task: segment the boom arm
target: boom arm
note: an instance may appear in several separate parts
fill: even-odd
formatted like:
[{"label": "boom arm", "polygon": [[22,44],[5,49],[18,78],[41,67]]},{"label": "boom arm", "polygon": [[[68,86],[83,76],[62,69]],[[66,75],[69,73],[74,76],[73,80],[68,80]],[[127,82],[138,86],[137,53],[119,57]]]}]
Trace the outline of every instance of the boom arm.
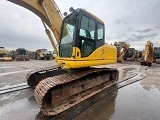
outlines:
[{"label": "boom arm", "polygon": [[[34,13],[41,18],[44,25],[46,29],[46,32],[49,38],[56,53],[57,53],[56,42],[57,42],[59,42],[60,33],[61,29],[60,31],[61,27],[60,29],[62,22],[62,15],[58,7],[54,1],[55,0],[7,0],[9,1],[16,4],[21,6],[29,10]],[[45,25],[44,22],[46,23],[49,28],[50,28],[54,35],[56,40],[57,41],[55,42],[53,41],[53,37],[52,37],[50,32]]]}]

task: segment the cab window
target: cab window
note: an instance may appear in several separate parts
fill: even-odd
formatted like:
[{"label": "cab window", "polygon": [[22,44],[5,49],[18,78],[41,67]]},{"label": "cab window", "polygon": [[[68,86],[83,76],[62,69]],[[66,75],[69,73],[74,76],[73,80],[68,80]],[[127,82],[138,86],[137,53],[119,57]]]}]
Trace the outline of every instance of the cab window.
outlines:
[{"label": "cab window", "polygon": [[95,49],[95,37],[96,29],[96,25],[95,21],[90,18],[87,17],[83,15],[82,16],[80,28],[79,35],[79,47],[81,51],[81,55],[82,57],[86,57],[90,55]]}]

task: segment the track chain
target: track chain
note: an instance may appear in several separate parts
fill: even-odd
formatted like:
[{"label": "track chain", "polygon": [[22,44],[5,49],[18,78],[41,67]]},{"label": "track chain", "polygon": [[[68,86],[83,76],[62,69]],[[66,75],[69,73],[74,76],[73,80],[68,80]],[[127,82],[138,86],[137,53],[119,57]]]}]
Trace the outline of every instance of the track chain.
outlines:
[{"label": "track chain", "polygon": [[[60,75],[55,76],[53,77],[49,77],[41,81],[36,87],[34,93],[34,95],[42,112],[46,115],[55,115],[59,113],[64,111],[64,109],[59,109],[59,108],[56,110],[54,112],[52,107],[51,109],[51,114],[48,110],[47,112],[47,108],[43,102],[45,101],[43,101],[45,97],[45,96],[50,89],[60,85],[68,84],[66,83],[72,82],[89,74],[92,73],[98,72],[106,70],[107,71],[112,71],[116,69],[99,68],[92,68],[90,69],[86,69],[76,72],[78,71],[74,71],[70,72]],[[81,100],[83,101],[82,98]],[[115,84],[114,82],[113,84]]]},{"label": "track chain", "polygon": [[54,66],[44,68],[40,68],[34,69],[30,71],[27,73],[26,78],[27,82],[28,82],[31,76],[36,73],[40,72],[44,72],[52,70],[60,67],[61,66],[56,65]]}]

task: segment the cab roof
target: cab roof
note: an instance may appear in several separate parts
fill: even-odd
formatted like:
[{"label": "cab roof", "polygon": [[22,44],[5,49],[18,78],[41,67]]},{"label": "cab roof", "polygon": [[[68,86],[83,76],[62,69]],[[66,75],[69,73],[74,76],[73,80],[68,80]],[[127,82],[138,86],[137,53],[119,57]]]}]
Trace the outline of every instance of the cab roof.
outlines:
[{"label": "cab roof", "polygon": [[84,9],[80,8],[76,9],[87,14],[95,19],[99,22],[103,24],[105,23],[99,18],[93,14]]}]

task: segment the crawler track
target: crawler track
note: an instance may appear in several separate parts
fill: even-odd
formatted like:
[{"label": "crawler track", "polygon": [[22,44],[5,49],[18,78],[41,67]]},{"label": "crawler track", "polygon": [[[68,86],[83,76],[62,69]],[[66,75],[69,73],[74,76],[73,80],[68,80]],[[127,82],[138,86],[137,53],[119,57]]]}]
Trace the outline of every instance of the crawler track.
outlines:
[{"label": "crawler track", "polygon": [[65,111],[62,113],[55,116],[48,116],[48,120],[56,120],[57,118],[60,119],[69,119],[69,120],[74,118],[80,114],[84,111],[88,109],[93,105],[102,99],[110,94],[111,94],[115,92],[124,87],[134,83],[143,79],[146,77],[145,70],[147,67],[142,66],[138,71],[137,73],[132,76],[131,76],[128,78],[122,80],[118,80],[122,82],[119,82],[111,87],[109,87],[105,89],[99,93],[89,98],[88,100],[76,105],[75,107],[74,107],[69,110]]},{"label": "crawler track", "polygon": [[13,92],[21,90],[28,89],[30,87],[26,84],[21,85],[11,86],[7,88],[4,88],[0,89],[0,95]]},{"label": "crawler track", "polygon": [[[76,107],[72,109],[67,111],[66,113],[60,114],[56,116],[55,117],[55,119],[54,118],[54,117],[50,117],[49,116],[48,120],[52,119],[50,120],[54,120],[57,118],[59,119],[60,118],[63,116],[65,116],[65,119],[72,119],[79,115],[80,114],[84,111],[88,109],[93,105],[108,95],[113,93],[118,90],[129,85],[139,81],[145,78],[146,77],[145,70],[148,67],[141,67],[141,69],[137,72],[138,73],[128,78],[121,80],[121,82],[119,82],[115,85],[112,85],[114,86],[108,88],[96,95],[92,97],[87,101],[89,102],[84,102],[80,105],[74,106]],[[64,119],[63,117],[62,119]]]},{"label": "crawler track", "polygon": [[116,84],[116,83],[118,79],[118,72],[116,69],[98,68],[91,68],[89,69],[82,69],[78,71],[74,71],[70,72],[60,75],[52,77],[50,77],[46,79],[41,81],[36,87],[34,95],[41,110],[44,114],[48,116],[51,115],[56,115],[72,107],[81,102],[98,93],[104,89]]},{"label": "crawler track", "polygon": [[28,73],[26,76],[27,82],[30,87],[34,89],[40,81],[48,77],[51,77],[61,74],[68,72],[60,68],[60,66],[56,65],[54,66],[53,66],[45,68],[41,68],[32,70],[29,72]]}]

